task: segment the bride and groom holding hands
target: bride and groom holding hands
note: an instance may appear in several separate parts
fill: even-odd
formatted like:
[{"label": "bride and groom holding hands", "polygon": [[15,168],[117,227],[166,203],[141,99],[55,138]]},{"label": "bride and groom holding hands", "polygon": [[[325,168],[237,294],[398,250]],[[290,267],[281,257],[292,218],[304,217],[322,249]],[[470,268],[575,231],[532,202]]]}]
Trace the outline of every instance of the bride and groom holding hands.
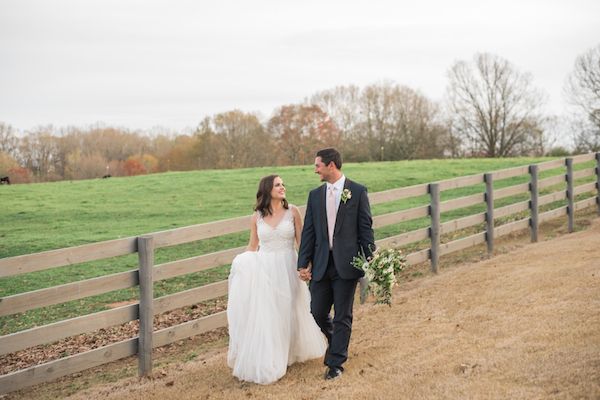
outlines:
[{"label": "bride and groom holding hands", "polygon": [[[285,375],[288,365],[324,356],[325,379],[335,379],[343,374],[351,334],[354,297],[357,284],[363,273],[351,264],[354,257],[363,252],[368,258],[375,246],[367,188],[343,176],[341,155],[336,149],[328,148],[317,152],[315,160],[315,172],[324,184],[310,192],[303,225],[299,210],[286,201],[284,181],[277,174],[264,177],[259,184],[254,214],[251,219],[251,234],[247,251],[237,256],[232,263],[229,279],[228,318],[230,340],[227,361],[237,379],[263,384],[273,383]],[[332,305],[334,312],[331,319]]]}]

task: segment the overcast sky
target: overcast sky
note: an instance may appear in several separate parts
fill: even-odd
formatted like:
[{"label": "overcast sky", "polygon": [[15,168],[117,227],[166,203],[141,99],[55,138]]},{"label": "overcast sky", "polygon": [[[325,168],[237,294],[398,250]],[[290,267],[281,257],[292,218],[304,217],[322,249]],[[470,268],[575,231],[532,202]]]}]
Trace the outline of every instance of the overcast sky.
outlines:
[{"label": "overcast sky", "polygon": [[560,114],[566,109],[561,89],[577,55],[600,43],[600,1],[596,0],[411,1],[345,0],[210,0],[179,1],[77,0],[0,0],[0,120],[20,130],[26,130],[42,124],[86,126],[98,122],[134,129],[148,129],[159,125],[176,130],[195,127],[204,116],[235,109],[261,113],[266,119],[277,106],[300,102],[318,91],[348,84],[365,85],[388,80],[417,89],[433,100],[442,100],[447,83],[446,71],[456,60],[471,60],[476,52],[489,52],[507,59],[521,72],[531,72],[536,86],[547,92],[547,113]]}]

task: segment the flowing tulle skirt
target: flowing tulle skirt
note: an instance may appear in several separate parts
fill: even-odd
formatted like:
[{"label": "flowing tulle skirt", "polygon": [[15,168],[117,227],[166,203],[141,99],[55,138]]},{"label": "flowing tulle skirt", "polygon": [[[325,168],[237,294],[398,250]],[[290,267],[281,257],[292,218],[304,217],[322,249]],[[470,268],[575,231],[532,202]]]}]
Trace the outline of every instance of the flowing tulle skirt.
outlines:
[{"label": "flowing tulle skirt", "polygon": [[228,364],[233,370],[233,375],[241,380],[264,384],[275,382],[285,374],[288,365],[323,356],[326,350],[326,341],[310,313],[310,294],[305,283],[299,279],[296,269],[297,254],[292,250],[272,252],[245,252],[237,256],[232,263],[229,279],[229,292],[227,313],[229,325],[229,340]]}]

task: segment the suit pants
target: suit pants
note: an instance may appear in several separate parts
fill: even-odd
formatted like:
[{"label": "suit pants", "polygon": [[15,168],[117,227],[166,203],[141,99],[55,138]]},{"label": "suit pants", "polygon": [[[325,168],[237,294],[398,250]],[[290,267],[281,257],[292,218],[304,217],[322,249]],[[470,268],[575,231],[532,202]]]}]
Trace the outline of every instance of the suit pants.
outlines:
[{"label": "suit pants", "polygon": [[[311,303],[311,312],[317,324],[327,339],[329,345],[326,353],[324,362],[326,366],[342,368],[342,364],[348,359],[348,347],[350,339],[352,326],[354,296],[357,283],[356,279],[347,280],[340,277],[334,263],[331,251],[326,272],[320,281],[310,281]],[[334,316],[332,320],[330,313],[333,304],[334,310]]]}]

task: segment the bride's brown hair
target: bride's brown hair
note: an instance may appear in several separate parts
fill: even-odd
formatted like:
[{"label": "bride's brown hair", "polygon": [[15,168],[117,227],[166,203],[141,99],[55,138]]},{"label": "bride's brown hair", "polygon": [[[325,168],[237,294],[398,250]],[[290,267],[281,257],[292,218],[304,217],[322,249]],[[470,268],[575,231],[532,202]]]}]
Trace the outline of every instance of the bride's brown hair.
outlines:
[{"label": "bride's brown hair", "polygon": [[[280,177],[279,175],[270,175],[262,178],[259,183],[258,190],[256,196],[256,204],[253,210],[260,212],[262,217],[272,215],[273,211],[271,208],[271,192],[273,188],[275,178]],[[288,209],[289,207],[287,200],[282,198],[282,204],[285,209]]]}]

